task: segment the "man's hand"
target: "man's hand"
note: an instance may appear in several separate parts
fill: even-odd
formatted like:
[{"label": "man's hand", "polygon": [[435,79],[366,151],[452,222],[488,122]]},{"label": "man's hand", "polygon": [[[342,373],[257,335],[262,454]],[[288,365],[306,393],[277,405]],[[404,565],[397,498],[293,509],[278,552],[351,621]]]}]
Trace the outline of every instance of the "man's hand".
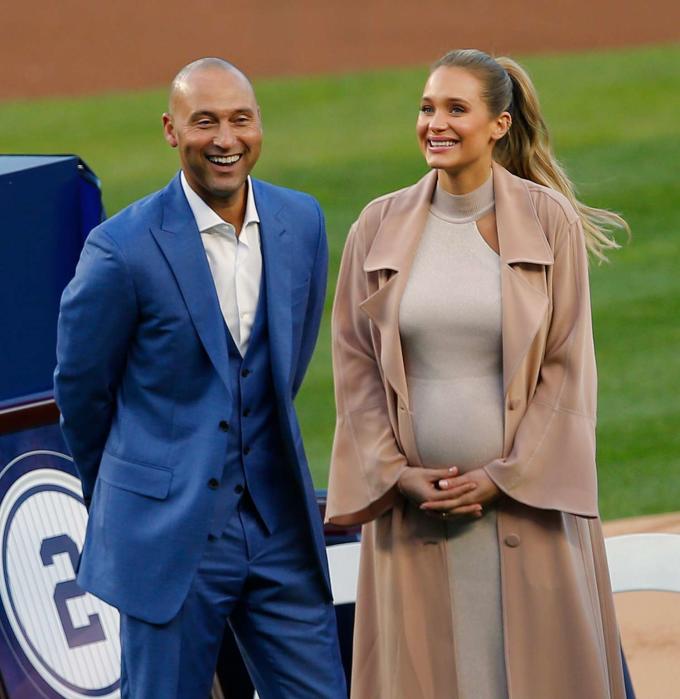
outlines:
[{"label": "man's hand", "polygon": [[[465,513],[481,516],[483,507],[497,499],[501,491],[482,468],[477,468],[462,475],[452,474],[447,477],[439,479],[436,484],[437,489],[437,498],[428,498],[419,505],[421,510],[439,517],[446,516],[454,516],[458,514]],[[472,513],[469,508],[477,508]]]},{"label": "man's hand", "polygon": [[[459,470],[455,467],[447,469],[437,469],[410,467],[399,477],[398,486],[400,492],[407,498],[416,504],[426,513],[441,519],[443,513],[449,516],[481,516],[482,508],[475,493],[478,486],[477,482],[469,478],[469,474],[457,476]],[[439,507],[439,503],[445,503],[445,507]]]}]

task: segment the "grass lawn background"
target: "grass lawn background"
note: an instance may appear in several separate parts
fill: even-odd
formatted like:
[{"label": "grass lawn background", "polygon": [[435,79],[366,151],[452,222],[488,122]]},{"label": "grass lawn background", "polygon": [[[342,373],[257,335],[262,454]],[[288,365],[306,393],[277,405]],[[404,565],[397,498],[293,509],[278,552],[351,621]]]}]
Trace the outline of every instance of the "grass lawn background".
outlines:
[{"label": "grass lawn background", "polygon": [[[680,45],[586,54],[520,58],[535,79],[557,153],[588,203],[621,211],[633,227],[633,241],[612,255],[612,265],[592,267],[591,278],[600,385],[598,448],[602,514],[606,518],[676,510],[680,502],[680,251],[680,190],[677,167],[680,151],[678,72]],[[265,144],[255,176],[315,194],[326,212],[331,252],[330,289],[319,345],[297,403],[316,485],[325,487],[334,419],[330,357],[329,313],[337,270],[347,228],[371,198],[414,182],[426,171],[415,141],[414,128],[426,67],[327,77],[256,81],[256,87],[264,118]],[[160,117],[165,105],[166,89],[72,99],[54,99],[0,104],[0,153],[78,153],[101,178],[108,214],[165,184],[177,168],[176,154],[161,140]]]}]

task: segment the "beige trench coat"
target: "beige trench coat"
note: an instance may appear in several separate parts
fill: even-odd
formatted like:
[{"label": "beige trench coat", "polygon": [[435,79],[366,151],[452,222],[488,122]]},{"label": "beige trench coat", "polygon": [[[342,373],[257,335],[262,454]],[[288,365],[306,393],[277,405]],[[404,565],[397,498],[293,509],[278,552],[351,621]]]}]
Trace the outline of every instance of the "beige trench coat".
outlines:
[{"label": "beige trench coat", "polygon": [[[596,373],[593,347],[586,250],[580,220],[565,198],[554,191],[516,177],[494,163],[493,172],[501,266],[503,367],[505,402],[504,452],[484,468],[503,492],[498,508],[506,666],[510,699],[625,699],[620,650],[597,504],[595,450]],[[355,633],[352,699],[457,699],[455,657],[443,523],[423,516],[398,493],[395,485],[403,469],[419,463],[414,436],[398,324],[400,302],[428,212],[437,176],[432,171],[415,185],[369,203],[349,233],[340,272],[333,313],[333,353],[337,414],[327,508],[327,520],[338,523],[364,523]]]}]

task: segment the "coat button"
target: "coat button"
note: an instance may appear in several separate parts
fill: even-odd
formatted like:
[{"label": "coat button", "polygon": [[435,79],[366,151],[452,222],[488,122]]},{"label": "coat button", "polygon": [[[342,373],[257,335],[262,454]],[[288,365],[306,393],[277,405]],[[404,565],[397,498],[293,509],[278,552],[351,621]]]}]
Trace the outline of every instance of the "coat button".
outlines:
[{"label": "coat button", "polygon": [[520,543],[520,539],[519,535],[513,533],[506,536],[504,542],[507,546],[513,548],[518,547]]},{"label": "coat button", "polygon": [[251,413],[250,409],[249,408],[245,408],[242,413],[243,417],[248,417]]},{"label": "coat button", "polygon": [[237,484],[234,488],[234,492],[237,494],[242,494],[244,491],[244,486],[241,484]]},{"label": "coat button", "polygon": [[241,370],[241,376],[244,378],[248,376],[251,372],[249,369],[245,368]]},{"label": "coat button", "polygon": [[249,446],[245,446],[243,449],[243,453],[244,455],[248,455],[249,454],[251,450]]},{"label": "coat button", "polygon": [[230,426],[229,422],[225,420],[221,420],[219,423],[219,429],[224,432],[228,432],[230,428]]},{"label": "coat button", "polygon": [[215,478],[211,478],[208,482],[207,486],[211,489],[216,490],[219,486],[219,481]]}]

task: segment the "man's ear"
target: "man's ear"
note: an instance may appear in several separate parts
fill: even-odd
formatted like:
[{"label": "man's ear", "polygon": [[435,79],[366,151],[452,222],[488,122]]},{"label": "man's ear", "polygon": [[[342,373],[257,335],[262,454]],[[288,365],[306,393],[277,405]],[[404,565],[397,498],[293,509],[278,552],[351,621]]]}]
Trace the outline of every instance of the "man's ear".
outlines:
[{"label": "man's ear", "polygon": [[162,120],[164,137],[166,141],[172,148],[176,148],[178,144],[177,138],[175,132],[172,117],[169,113],[165,112],[162,116]]}]

